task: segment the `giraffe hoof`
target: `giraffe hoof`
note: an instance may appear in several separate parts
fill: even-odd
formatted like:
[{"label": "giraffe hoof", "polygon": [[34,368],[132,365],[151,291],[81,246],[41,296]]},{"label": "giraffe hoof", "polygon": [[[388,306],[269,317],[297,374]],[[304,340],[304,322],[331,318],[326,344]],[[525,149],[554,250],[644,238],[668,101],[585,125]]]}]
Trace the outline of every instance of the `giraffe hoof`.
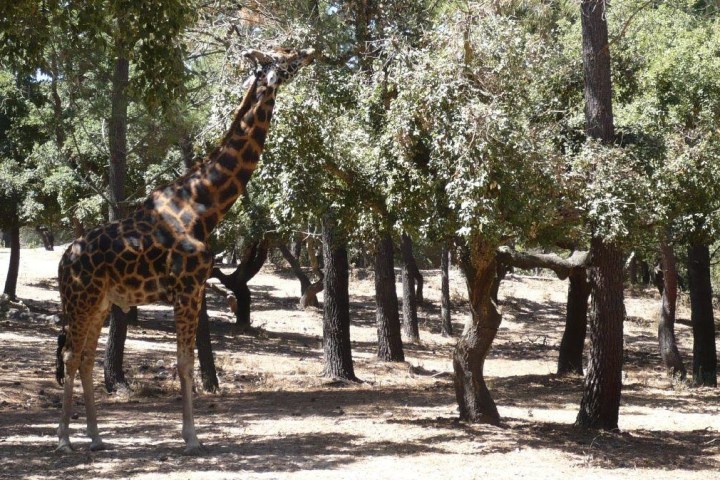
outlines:
[{"label": "giraffe hoof", "polygon": [[90,445],[89,449],[91,450],[89,451],[99,451],[106,450],[110,447],[101,440],[97,441],[93,441]]},{"label": "giraffe hoof", "polygon": [[56,453],[62,454],[66,454],[73,453],[73,449],[70,443],[61,443],[55,450]]},{"label": "giraffe hoof", "polygon": [[188,445],[183,452],[183,456],[201,456],[208,453],[207,447],[199,443],[195,445]]}]

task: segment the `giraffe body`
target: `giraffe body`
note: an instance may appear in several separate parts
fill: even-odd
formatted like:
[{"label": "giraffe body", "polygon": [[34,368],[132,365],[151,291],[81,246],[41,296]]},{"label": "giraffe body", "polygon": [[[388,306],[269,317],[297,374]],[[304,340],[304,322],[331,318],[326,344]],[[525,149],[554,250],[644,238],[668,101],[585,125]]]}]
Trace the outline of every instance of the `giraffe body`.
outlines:
[{"label": "giraffe body", "polygon": [[187,454],[200,454],[202,447],[195,432],[192,408],[192,378],[195,338],[204,285],[212,270],[213,256],[206,242],[209,234],[245,189],[259,159],[271,119],[277,87],[292,78],[299,68],[312,62],[313,50],[302,51],[280,50],[268,53],[252,50],[245,53],[259,67],[248,83],[248,90],[232,124],[218,148],[205,161],[171,184],[154,190],[141,206],[126,218],[94,229],[70,245],[60,261],[58,273],[63,314],[67,322],[66,330],[59,338],[57,379],[64,387],[62,415],[58,431],[60,451],[70,451],[69,426],[75,373],[79,372],[85,401],[88,433],[91,439],[91,451],[104,448],[98,429],[94,402],[92,372],[100,331],[113,303],[126,311],[132,306],[163,302],[173,305],[177,337],[177,363],[183,401],[183,435]]}]

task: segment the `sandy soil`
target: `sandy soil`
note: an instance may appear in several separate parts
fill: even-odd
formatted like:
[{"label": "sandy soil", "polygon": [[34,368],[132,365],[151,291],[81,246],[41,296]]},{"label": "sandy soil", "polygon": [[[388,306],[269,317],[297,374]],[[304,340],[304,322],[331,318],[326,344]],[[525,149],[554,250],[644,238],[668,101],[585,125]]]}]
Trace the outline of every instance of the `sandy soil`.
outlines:
[{"label": "sandy soil", "polygon": [[[406,345],[407,363],[387,364],[375,361],[373,281],[356,274],[351,281],[352,335],[356,373],[365,383],[340,387],[321,377],[322,312],[296,310],[300,284],[287,272],[267,267],[252,281],[254,334],[237,333],[223,298],[210,297],[213,341],[221,385],[220,394],[198,392],[195,402],[198,434],[210,452],[201,458],[181,456],[179,383],[173,371],[175,346],[170,308],[159,306],[140,308],[140,326],[130,328],[126,350],[126,364],[133,391],[110,395],[101,387],[101,363],[95,371],[101,434],[112,449],[94,454],[84,433],[84,410],[78,381],[72,439],[77,452],[66,456],[54,453],[61,390],[54,380],[54,356],[57,328],[46,316],[58,312],[56,269],[60,250],[23,249],[19,295],[33,314],[0,321],[0,478],[196,478],[289,479],[359,478],[469,478],[595,479],[600,478],[697,479],[720,478],[720,393],[715,389],[693,388],[667,380],[656,351],[655,323],[659,302],[653,290],[628,291],[624,383],[619,433],[584,432],[573,427],[583,384],[581,377],[561,378],[553,375],[562,331],[566,284],[557,280],[512,275],[499,291],[504,321],[486,365],[489,384],[504,422],[498,427],[459,423],[452,385],[450,357],[454,340],[439,336],[439,272],[425,270],[427,303],[421,310],[421,345]],[[468,312],[460,273],[453,270],[454,326],[459,333]],[[676,334],[687,366],[691,358],[692,335],[688,327],[679,323]],[[0,285],[4,282],[9,251],[0,248]],[[689,318],[686,306],[680,307],[680,318]]]}]

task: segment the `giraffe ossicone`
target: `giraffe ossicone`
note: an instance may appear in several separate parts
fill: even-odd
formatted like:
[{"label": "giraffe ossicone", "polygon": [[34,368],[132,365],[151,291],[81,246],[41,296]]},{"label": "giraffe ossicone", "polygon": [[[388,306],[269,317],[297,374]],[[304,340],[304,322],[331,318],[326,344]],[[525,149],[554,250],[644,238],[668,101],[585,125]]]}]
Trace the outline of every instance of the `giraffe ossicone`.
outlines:
[{"label": "giraffe ossicone", "polygon": [[277,49],[272,51],[247,50],[245,56],[255,62],[256,68],[234,120],[217,149],[200,164],[172,183],[154,190],[140,206],[126,218],[95,228],[69,245],[60,262],[58,274],[63,316],[67,324],[58,338],[56,379],[64,388],[61,419],[58,429],[58,452],[72,451],[69,435],[69,422],[72,411],[73,384],[76,373],[80,374],[86,410],[87,432],[91,439],[90,450],[105,448],[98,429],[94,399],[92,373],[98,340],[103,323],[113,303],[125,310],[132,306],[163,302],[173,305],[177,336],[177,364],[181,387],[183,410],[182,435],[186,443],[185,454],[199,454],[203,450],[195,431],[192,406],[192,378],[196,329],[205,283],[211,272],[213,257],[206,242],[210,234],[239,196],[243,195],[261,154],[271,119],[278,87],[292,79],[300,69],[313,61],[314,50]]}]

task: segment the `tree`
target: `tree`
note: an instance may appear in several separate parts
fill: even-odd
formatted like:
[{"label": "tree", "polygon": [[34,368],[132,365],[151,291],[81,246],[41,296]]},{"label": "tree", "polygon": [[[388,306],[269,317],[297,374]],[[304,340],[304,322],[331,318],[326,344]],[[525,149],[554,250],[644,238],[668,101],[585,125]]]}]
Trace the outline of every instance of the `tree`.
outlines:
[{"label": "tree", "polygon": [[[580,408],[576,423],[583,427],[607,429],[617,429],[622,381],[623,335],[623,323],[625,315],[623,300],[623,256],[616,240],[605,238],[595,228],[590,245],[591,269],[590,280],[592,292],[590,327],[591,348]],[[583,60],[585,80],[585,112],[586,130],[588,137],[604,144],[611,144],[615,141],[612,111],[612,96],[607,22],[605,16],[607,5],[604,0],[584,0],[581,4],[581,16],[583,47]]]},{"label": "tree", "polygon": [[385,234],[377,242],[375,256],[375,291],[377,324],[378,332],[378,358],[384,361],[404,361],[404,355],[401,337],[397,295],[395,287],[395,277],[393,257],[393,243],[390,234]]},{"label": "tree", "polygon": [[686,370],[678,349],[675,337],[674,329],[678,287],[676,261],[674,252],[666,238],[661,238],[660,249],[662,271],[664,280],[662,294],[660,317],[658,324],[658,333],[659,349],[663,363],[672,377],[678,376],[683,380],[686,376]]}]

